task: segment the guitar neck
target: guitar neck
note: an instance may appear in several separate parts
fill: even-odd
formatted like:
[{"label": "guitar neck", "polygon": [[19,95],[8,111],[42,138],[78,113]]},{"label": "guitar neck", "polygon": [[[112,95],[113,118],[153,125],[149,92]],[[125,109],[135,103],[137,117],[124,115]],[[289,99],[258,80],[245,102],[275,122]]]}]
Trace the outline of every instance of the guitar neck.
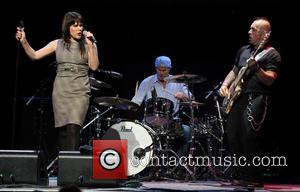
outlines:
[{"label": "guitar neck", "polygon": [[242,67],[234,81],[230,87],[231,92],[234,91],[235,87],[240,84],[240,83],[244,76],[249,66],[247,62],[246,65],[243,67]]}]

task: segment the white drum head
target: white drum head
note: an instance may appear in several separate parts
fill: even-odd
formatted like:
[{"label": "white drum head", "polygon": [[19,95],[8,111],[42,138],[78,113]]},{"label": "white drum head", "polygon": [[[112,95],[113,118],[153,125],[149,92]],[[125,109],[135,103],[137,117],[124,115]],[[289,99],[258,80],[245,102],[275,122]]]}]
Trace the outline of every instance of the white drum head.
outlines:
[{"label": "white drum head", "polygon": [[127,121],[123,121],[113,125],[109,128],[114,130],[119,133],[119,138],[123,140],[127,140],[128,142],[128,171],[127,175],[129,176],[134,175],[140,172],[144,169],[146,168],[150,161],[153,153],[153,149],[147,150],[142,158],[138,158],[134,154],[137,150],[138,149],[144,149],[147,147],[151,146],[153,143],[152,137],[150,135],[148,131],[149,129],[151,132],[151,128],[146,125],[140,123]]}]

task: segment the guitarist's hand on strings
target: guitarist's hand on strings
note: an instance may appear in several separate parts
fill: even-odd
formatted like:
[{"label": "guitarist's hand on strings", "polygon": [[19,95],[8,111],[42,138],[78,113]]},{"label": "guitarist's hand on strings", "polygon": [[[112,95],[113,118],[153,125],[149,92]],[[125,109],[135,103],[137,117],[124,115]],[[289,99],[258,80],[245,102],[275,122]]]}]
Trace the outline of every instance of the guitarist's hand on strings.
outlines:
[{"label": "guitarist's hand on strings", "polygon": [[235,65],[230,72],[228,74],[222,84],[218,92],[221,97],[229,97],[230,95],[232,84],[234,81],[238,73],[238,69]]}]

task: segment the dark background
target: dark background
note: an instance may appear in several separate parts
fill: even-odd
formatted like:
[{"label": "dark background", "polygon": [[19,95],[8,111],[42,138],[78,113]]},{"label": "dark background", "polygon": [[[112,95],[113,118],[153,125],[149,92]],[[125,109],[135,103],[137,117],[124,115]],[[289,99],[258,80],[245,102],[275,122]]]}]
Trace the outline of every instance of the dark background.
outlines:
[{"label": "dark background", "polygon": [[[299,15],[295,5],[288,1],[224,1],[168,0],[140,1],[136,0],[128,1],[105,0],[101,1],[87,1],[77,2],[73,1],[55,2],[50,1],[30,2],[7,2],[7,5],[2,5],[2,59],[2,111],[1,142],[0,149],[32,149],[41,148],[38,143],[45,143],[45,148],[54,149],[56,144],[56,133],[53,127],[53,120],[51,98],[53,76],[55,72],[54,55],[38,61],[31,61],[25,54],[22,48],[20,50],[14,37],[16,27],[20,19],[24,21],[27,38],[33,48],[38,49],[45,45],[50,41],[60,37],[61,23],[64,14],[68,11],[79,11],[85,19],[86,28],[93,32],[98,42],[99,57],[101,64],[100,68],[120,72],[125,77],[121,80],[102,74],[95,74],[96,78],[112,85],[112,89],[104,89],[93,93],[93,97],[116,96],[130,100],[134,94],[136,82],[155,72],[153,65],[155,57],[162,55],[168,55],[173,62],[172,74],[180,74],[184,72],[201,75],[208,79],[204,83],[194,84],[193,90],[197,101],[207,103],[205,107],[200,109],[196,115],[215,114],[212,98],[205,99],[206,94],[217,84],[222,81],[232,66],[237,49],[248,42],[248,34],[249,27],[254,17],[263,16],[269,18],[272,24],[272,30],[271,39],[275,48],[281,53],[282,59],[281,71],[275,84],[266,128],[262,132],[262,141],[264,149],[272,154],[287,156],[288,167],[278,168],[282,179],[289,181],[295,181],[300,175],[299,171],[298,126],[297,112],[298,108],[297,89],[299,83],[297,73],[298,55],[297,51],[299,30],[297,26]],[[26,103],[32,95],[37,96],[27,107]],[[41,129],[44,134],[42,138],[43,142],[39,142]]]}]

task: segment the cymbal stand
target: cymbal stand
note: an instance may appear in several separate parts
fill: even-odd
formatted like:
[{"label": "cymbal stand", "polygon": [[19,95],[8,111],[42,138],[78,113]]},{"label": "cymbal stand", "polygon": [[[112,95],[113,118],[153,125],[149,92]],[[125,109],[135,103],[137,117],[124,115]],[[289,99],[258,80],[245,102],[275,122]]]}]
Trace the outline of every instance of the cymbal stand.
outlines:
[{"label": "cymbal stand", "polygon": [[[169,141],[170,137],[168,133],[170,129],[170,124],[169,119],[170,121],[170,115],[173,115],[168,112],[167,117],[167,123],[165,133],[166,131],[165,143],[165,147],[166,151],[172,150],[168,148],[170,147],[169,145]],[[169,165],[167,162],[166,173],[168,175],[170,174]],[[167,152],[167,159],[169,158],[169,154]]]},{"label": "cymbal stand", "polygon": [[214,99],[216,110],[217,108],[218,120],[221,131],[220,139],[217,140],[221,143],[220,150],[220,157],[222,157],[225,150],[224,148],[223,150],[223,137],[224,133],[223,118],[222,118],[220,105],[218,99],[218,90],[222,84],[222,82],[220,82],[216,85],[215,85],[211,91],[209,91],[205,98],[206,99],[207,99],[212,95],[214,95],[213,99]]},{"label": "cymbal stand", "polygon": [[[207,99],[212,95],[213,95],[213,99],[215,103],[215,106],[217,110],[217,121],[219,125],[220,131],[220,137],[221,138],[217,139],[220,143],[219,155],[220,159],[223,159],[223,153],[225,152],[224,145],[224,137],[223,139],[224,133],[223,118],[222,116],[220,104],[218,100],[218,90],[222,84],[222,82],[220,82],[216,85],[215,85],[211,91],[209,91],[205,98],[206,99]],[[225,168],[222,172],[223,175],[227,170],[229,167],[229,166]]]},{"label": "cymbal stand", "polygon": [[[200,126],[204,129],[206,129],[204,130],[208,133],[214,138],[218,141],[221,142],[222,140],[222,139],[218,137],[213,133],[209,130],[206,124],[199,121]],[[190,119],[191,119],[193,118],[184,112],[181,113]]]},{"label": "cymbal stand", "polygon": [[223,138],[224,132],[223,119],[221,113],[220,106],[219,102],[217,98],[217,95],[214,95],[214,102],[215,100],[218,116],[218,120],[221,131],[220,139],[219,139],[221,144],[220,149],[220,156],[221,158],[223,154],[222,152],[226,149],[223,149]]},{"label": "cymbal stand", "polygon": [[[160,149],[159,148],[160,152],[165,153],[167,153],[167,160],[169,156],[168,153],[174,154],[173,155],[177,158],[175,159],[180,160],[180,158],[176,152],[174,150],[170,149]],[[184,163],[183,165],[179,163],[180,166],[184,167],[184,168],[195,181],[194,174],[193,170],[192,170]],[[172,171],[169,171],[169,163],[167,163],[167,170],[166,174],[169,175],[173,173]],[[159,170],[158,173],[160,173]]]},{"label": "cymbal stand", "polygon": [[[158,157],[162,157],[163,154],[166,154],[166,159],[169,159],[170,154],[173,154],[177,160],[181,160],[179,156],[174,150],[170,148],[169,140],[170,138],[169,134],[170,128],[169,130],[170,122],[168,121],[162,133],[156,133],[152,136],[155,138],[155,142],[160,145],[155,148],[152,144],[144,149],[153,149],[157,151]],[[174,180],[170,177],[173,173],[174,172],[170,171],[170,166],[168,162],[166,166],[166,170],[161,168],[163,167],[161,166],[156,170],[155,171],[153,175],[147,176],[143,178],[140,178],[141,181],[143,181],[155,179],[155,180],[159,179]],[[193,177],[193,171],[189,169],[189,167],[185,164],[178,164],[181,166],[188,172],[191,177]],[[170,115],[172,118],[172,115],[168,113],[167,115],[167,119],[169,120]],[[164,140],[165,139],[163,144],[161,139],[165,134]]]},{"label": "cymbal stand", "polygon": [[[194,97],[190,91],[189,86],[187,80],[184,84],[186,85],[188,92],[188,96],[190,112],[190,121],[191,135],[190,146],[188,158],[191,158],[191,160],[194,156],[196,148],[195,147],[195,125],[194,110],[193,105]],[[196,168],[194,165],[193,170],[191,176],[192,180],[196,180]],[[194,162],[191,163],[194,164]]]},{"label": "cymbal stand", "polygon": [[[169,153],[167,152],[171,151],[169,143],[169,138],[170,140],[169,134],[170,118],[170,114],[168,111],[166,119],[167,117],[166,125],[162,125],[162,129],[161,133],[158,133],[163,140],[161,141],[160,145],[162,145],[157,151],[160,158],[163,154],[166,154],[166,159],[169,159]],[[170,168],[168,162],[165,168],[164,166],[165,170],[161,168],[164,168],[160,166],[158,170],[156,170],[154,175],[155,179],[168,179],[168,175],[169,177],[171,174]]]},{"label": "cymbal stand", "polygon": [[[218,99],[218,93],[216,92],[214,96],[214,99],[215,101],[218,114],[218,120],[221,131],[220,140],[221,140],[220,145],[219,153],[220,159],[223,159],[223,156],[226,151],[226,149],[224,147],[224,141],[223,137],[224,133],[224,127],[222,115],[220,105]],[[227,166],[221,170],[222,177],[225,177],[227,171],[230,177],[233,173],[234,172],[231,166]]]},{"label": "cymbal stand", "polygon": [[[91,124],[96,120],[111,110],[115,108],[112,106],[111,105],[108,109],[101,113],[99,112],[101,111],[96,111],[99,113],[95,116],[97,117],[95,117],[82,128],[80,132],[81,133]],[[98,138],[100,133],[101,132],[97,133],[97,138]]]},{"label": "cymbal stand", "polygon": [[[170,124],[168,120],[167,122],[166,131],[165,149],[160,149],[160,152],[168,154],[167,155],[167,159],[169,159],[169,153],[174,154],[172,155],[176,155],[175,156],[178,161],[180,158],[176,152],[170,148],[169,141],[170,137],[168,133],[170,129],[169,128]],[[189,169],[189,167],[185,164],[183,165],[179,164],[184,167],[187,172],[188,172],[191,177],[193,177],[193,171]],[[167,162],[166,173],[167,176],[172,174],[172,172],[170,170],[169,162],[168,164]],[[168,116],[170,115],[169,113]]]},{"label": "cymbal stand", "polygon": [[[184,83],[187,88],[188,97],[190,110],[191,112],[191,118],[190,116],[191,122],[191,140],[189,142],[190,144],[189,157],[193,157],[195,149],[194,145],[195,141],[194,132],[195,123],[194,116],[194,111],[192,103],[194,101],[194,97],[190,91],[188,83],[188,81],[185,81]],[[196,167],[193,168],[193,170],[189,170],[191,169],[186,165],[183,166],[189,174],[191,176],[192,180],[195,180],[196,178],[195,174],[196,172]],[[179,159],[180,159],[178,155],[172,150],[171,149],[167,149],[167,151],[171,152]],[[168,92],[167,90],[163,90],[165,91],[173,95],[175,94]]]},{"label": "cymbal stand", "polygon": [[[164,157],[165,159],[169,159],[169,154],[173,154],[177,160],[180,160],[180,158],[176,152],[168,147],[169,145],[168,146],[168,141],[166,141],[167,144],[163,147],[166,147],[163,149],[160,139],[160,137],[156,135],[157,136],[154,136],[156,141],[159,145],[155,147],[152,143],[151,145],[146,147],[145,149],[149,148],[147,151],[150,149],[156,150],[158,155],[158,157]],[[141,181],[156,180],[160,179],[173,180],[177,180],[175,179],[171,179],[173,178],[168,176],[172,176],[173,172],[171,171],[170,170],[170,166],[167,162],[166,171],[163,169],[162,165],[158,166],[160,167],[151,174],[153,175],[146,176],[138,179]],[[179,165],[183,167],[189,174],[192,178],[193,176],[193,172],[185,163],[183,164],[179,163]],[[167,154],[167,156],[162,156],[163,154]],[[168,138],[165,139],[168,140]]]}]

